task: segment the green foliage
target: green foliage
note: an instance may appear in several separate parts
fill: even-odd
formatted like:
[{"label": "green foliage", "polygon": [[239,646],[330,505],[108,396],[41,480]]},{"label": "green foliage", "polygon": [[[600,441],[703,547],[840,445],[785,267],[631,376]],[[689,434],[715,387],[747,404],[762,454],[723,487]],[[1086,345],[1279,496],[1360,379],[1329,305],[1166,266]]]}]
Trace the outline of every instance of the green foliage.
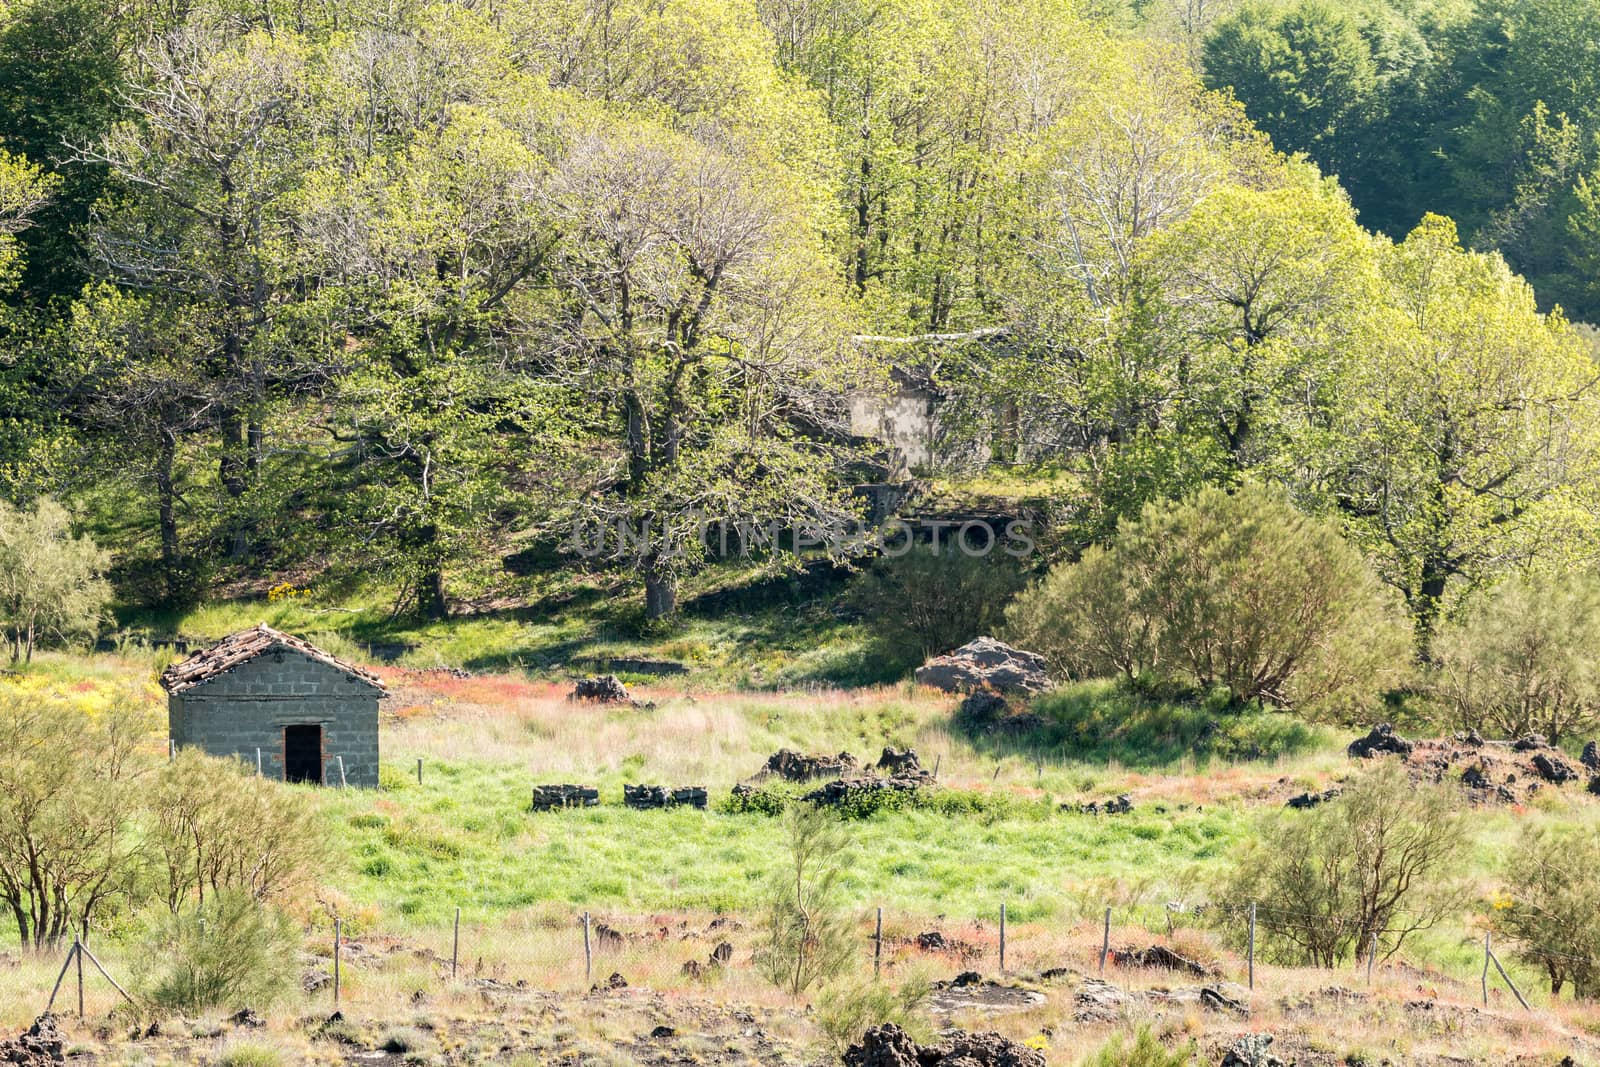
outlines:
[{"label": "green foliage", "polygon": [[1258,948],[1269,958],[1330,968],[1351,957],[1366,958],[1376,937],[1379,953],[1392,956],[1408,938],[1454,914],[1465,898],[1458,865],[1472,837],[1447,787],[1413,784],[1400,766],[1387,762],[1358,776],[1339,796],[1304,813],[1285,809],[1269,817],[1259,837],[1235,854],[1232,872],[1219,886],[1221,921],[1230,937],[1239,938],[1244,927],[1237,921],[1252,901],[1258,905]]},{"label": "green foliage", "polygon": [[981,556],[969,555],[950,545],[936,552],[929,546],[907,545],[903,553],[876,561],[853,582],[848,596],[880,643],[884,654],[899,664],[914,665],[929,657],[949,651],[977,637],[997,632],[1004,620],[1005,607],[1022,586],[1023,577],[1019,563],[996,543],[992,552]]},{"label": "green foliage", "polygon": [[1197,1061],[1200,1052],[1193,1039],[1180,1048],[1168,1050],[1147,1026],[1140,1026],[1130,1045],[1123,1034],[1116,1035],[1082,1061],[1082,1067],[1192,1067]]},{"label": "green foliage", "polygon": [[839,1057],[871,1027],[891,1023],[909,1031],[915,1038],[926,1029],[919,1010],[932,992],[931,982],[923,975],[913,975],[902,980],[896,988],[874,980],[843,982],[826,987],[818,997],[815,1013],[816,1021],[833,1056]]},{"label": "green foliage", "polygon": [[840,901],[839,881],[847,863],[848,838],[832,815],[808,805],[794,804],[785,816],[785,859],[774,879],[761,924],[759,943],[755,953],[755,966],[766,979],[796,998],[816,984],[826,982],[846,970],[857,950],[855,930]]},{"label": "green foliage", "polygon": [[41,499],[31,510],[17,509],[0,499],[0,627],[7,635],[12,661],[31,660],[37,642],[51,638],[61,640],[96,633],[110,597],[110,587],[101,577],[109,557],[86,536],[74,536],[66,510],[53,500]]},{"label": "green foliage", "polygon": [[1058,670],[1084,678],[1119,674],[1131,683],[1156,677],[1194,684],[1204,692],[1222,685],[1237,702],[1259,701],[1333,711],[1372,701],[1405,660],[1408,639],[1393,602],[1363,561],[1330,524],[1303,516],[1278,493],[1248,484],[1231,493],[1208,488],[1176,506],[1147,505],[1138,521],[1124,525],[1108,549],[1091,549],[1078,563],[1061,565],[1015,603],[1008,617],[1018,643],[1046,654]]},{"label": "green foliage", "polygon": [[1526,825],[1504,868],[1505,889],[1494,897],[1490,914],[1496,934],[1513,941],[1519,958],[1546,971],[1552,996],[1558,996],[1569,981],[1577,998],[1591,997],[1600,991],[1600,884],[1600,848],[1592,834],[1574,827],[1556,829]]},{"label": "green foliage", "polygon": [[216,1067],[282,1067],[287,1061],[284,1053],[279,1047],[257,1039],[233,1037],[226,1042],[215,1059]]},{"label": "green foliage", "polygon": [[1471,603],[1443,628],[1433,646],[1434,688],[1462,726],[1513,739],[1536,734],[1554,741],[1584,735],[1600,721],[1600,670],[1595,653],[1600,647],[1600,581],[1593,574],[1564,572],[1560,575],[1512,579]]},{"label": "green foliage", "polygon": [[1310,751],[1320,736],[1295,715],[1249,710],[1228,713],[1226,698],[1203,700],[1166,699],[1132,692],[1116,682],[1104,681],[1063,686],[1034,700],[1029,709],[1047,722],[1039,737],[1028,739],[1080,759],[1094,761],[1114,760],[1126,766],[1161,766],[1187,757],[1228,760],[1270,760]]},{"label": "green foliage", "polygon": [[61,697],[22,689],[0,689],[0,827],[0,901],[17,921],[14,930],[24,948],[51,949],[123,893],[141,866],[135,815],[139,803],[137,754],[152,725],[152,710],[141,694],[117,691],[105,705],[89,709]]},{"label": "green foliage", "polygon": [[262,905],[244,893],[224,892],[174,914],[163,912],[153,924],[140,951],[141,969],[137,982],[146,1001],[160,1013],[195,1015],[211,1009],[233,1009],[242,1004],[265,1010],[292,989],[300,939],[286,918],[274,908]]},{"label": "green foliage", "polygon": [[173,912],[219,894],[237,894],[260,903],[282,899],[310,882],[324,855],[311,808],[305,797],[257,775],[240,760],[209,757],[188,747],[160,769],[155,786],[146,794],[149,811],[146,845],[154,870],[157,896]]}]

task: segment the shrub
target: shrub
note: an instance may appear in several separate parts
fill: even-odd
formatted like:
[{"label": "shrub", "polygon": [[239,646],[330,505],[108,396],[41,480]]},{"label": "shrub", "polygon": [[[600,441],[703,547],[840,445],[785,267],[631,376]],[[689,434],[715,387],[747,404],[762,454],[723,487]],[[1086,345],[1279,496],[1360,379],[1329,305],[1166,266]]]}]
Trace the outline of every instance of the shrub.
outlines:
[{"label": "shrub", "polygon": [[30,660],[39,639],[91,635],[98,628],[111,595],[110,585],[101,577],[110,556],[87,538],[72,535],[69,515],[60,504],[44,498],[31,510],[20,509],[0,500],[0,627],[7,635],[13,661]]},{"label": "shrub", "polygon": [[1399,765],[1388,762],[1356,779],[1339,798],[1306,812],[1279,810],[1235,859],[1232,875],[1221,888],[1226,933],[1237,941],[1243,937],[1242,911],[1252,900],[1258,904],[1257,945],[1266,957],[1332,968],[1351,956],[1365,957],[1376,934],[1381,952],[1394,953],[1412,933],[1430,928],[1461,905],[1465,893],[1454,871],[1469,842],[1467,828],[1455,809],[1455,797],[1442,787],[1413,784]]},{"label": "shrub", "polygon": [[916,663],[964,644],[978,636],[998,632],[1004,621],[1006,604],[1020,591],[1024,581],[1019,562],[998,549],[982,556],[970,556],[953,545],[935,553],[930,546],[914,545],[901,556],[880,558],[853,581],[849,596],[851,604],[864,616],[887,656],[902,664]]},{"label": "shrub", "polygon": [[1130,1046],[1123,1035],[1114,1036],[1083,1061],[1083,1067],[1190,1067],[1197,1062],[1198,1048],[1192,1039],[1182,1048],[1168,1051],[1148,1028],[1141,1025]]},{"label": "shrub", "polygon": [[1207,488],[1179,504],[1149,504],[1136,522],[1124,525],[1107,548],[1089,550],[1079,562],[1056,567],[1041,583],[1018,598],[1008,613],[1010,635],[1019,643],[1044,653],[1060,671],[1079,677],[1120,675],[1129,681],[1189,684],[1205,691],[1224,686],[1236,702],[1254,701],[1337,710],[1368,702],[1399,679],[1410,652],[1410,635],[1395,595],[1381,585],[1358,551],[1342,539],[1332,524],[1303,515],[1276,491],[1248,484],[1233,492]]},{"label": "shrub", "polygon": [[138,982],[151,1006],[166,1012],[196,1014],[210,1009],[265,1008],[277,1002],[291,987],[299,940],[282,914],[238,891],[210,895],[205,902],[159,918],[149,931],[140,954],[143,966]]},{"label": "shrub", "polygon": [[754,956],[757,969],[774,984],[798,997],[815,984],[836,977],[847,967],[856,949],[854,932],[841,904],[839,880],[845,864],[848,840],[836,818],[807,804],[794,804],[785,815],[787,855],[775,878],[760,929],[760,940]]},{"label": "shrub", "polygon": [[283,1051],[274,1045],[252,1039],[236,1038],[228,1042],[220,1051],[216,1060],[217,1067],[283,1067],[286,1061]]},{"label": "shrub", "polygon": [[1433,642],[1435,691],[1463,726],[1514,738],[1538,732],[1554,741],[1600,724],[1600,577],[1586,575],[1513,579],[1500,586],[1469,613],[1444,627]]},{"label": "shrub", "polygon": [[1288,713],[1250,710],[1236,714],[1225,714],[1222,698],[1189,703],[1153,698],[1105,680],[1058,688],[1035,699],[1029,709],[1043,720],[1047,743],[1075,757],[1102,762],[1110,758],[1129,766],[1161,766],[1187,756],[1229,759],[1270,759],[1302,752],[1318,742],[1317,731]]},{"label": "shrub", "polygon": [[1515,942],[1518,957],[1546,971],[1553,997],[1570,981],[1579,999],[1600,993],[1600,842],[1588,831],[1570,827],[1558,831],[1531,827],[1523,830],[1521,839],[1505,869],[1506,890],[1493,901],[1492,920],[1495,931]]},{"label": "shrub", "polygon": [[868,1028],[892,1022],[920,1037],[918,1012],[932,991],[932,986],[923,975],[908,977],[897,990],[877,981],[868,980],[831,986],[820,995],[815,1018],[833,1055],[839,1058],[850,1045],[858,1042]]},{"label": "shrub", "polygon": [[237,891],[256,901],[276,899],[307,882],[321,857],[321,836],[313,826],[313,815],[307,798],[256,775],[239,760],[210,757],[190,747],[162,767],[149,801],[153,821],[147,841],[157,868],[162,898],[171,911],[220,892]]}]

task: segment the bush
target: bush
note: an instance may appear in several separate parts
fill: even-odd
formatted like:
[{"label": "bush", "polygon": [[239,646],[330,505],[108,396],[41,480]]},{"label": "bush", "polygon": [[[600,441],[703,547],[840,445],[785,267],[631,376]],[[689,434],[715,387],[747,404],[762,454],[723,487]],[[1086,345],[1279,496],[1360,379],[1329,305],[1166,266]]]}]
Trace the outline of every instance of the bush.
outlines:
[{"label": "bush", "polygon": [[1600,725],[1600,580],[1593,575],[1563,575],[1559,578],[1524,578],[1505,582],[1471,612],[1443,628],[1434,640],[1434,689],[1440,700],[1452,709],[1461,726],[1516,739],[1535,732],[1553,741]]},{"label": "bush", "polygon": [[1148,1028],[1141,1025],[1130,1047],[1122,1034],[1113,1037],[1083,1061],[1083,1067],[1192,1067],[1198,1056],[1198,1048],[1192,1039],[1184,1048],[1168,1051]]},{"label": "bush", "polygon": [[1045,654],[1058,670],[1075,677],[1121,676],[1132,683],[1196,686],[1202,691],[1224,686],[1235,700],[1338,710],[1369,703],[1400,679],[1411,652],[1410,633],[1396,596],[1380,584],[1358,551],[1342,539],[1333,525],[1301,514],[1278,492],[1249,484],[1233,492],[1207,488],[1179,504],[1149,504],[1136,522],[1124,525],[1107,548],[1089,550],[1078,563],[1057,566],[1040,584],[1019,597],[1008,612],[1009,632],[1016,642]]},{"label": "bush", "polygon": [[848,966],[856,950],[854,932],[841,904],[839,880],[845,865],[848,840],[836,818],[805,804],[793,804],[785,816],[787,857],[775,877],[760,930],[760,941],[755,953],[756,968],[774,984],[798,997],[813,985],[834,978]]},{"label": "bush", "polygon": [[286,1061],[283,1051],[274,1045],[252,1039],[236,1038],[225,1044],[217,1056],[216,1063],[217,1067],[283,1067]]},{"label": "bush", "polygon": [[149,931],[139,957],[144,963],[138,982],[148,1002],[156,1009],[170,1013],[198,1014],[210,1009],[265,1008],[277,1002],[292,986],[299,939],[282,914],[241,892],[233,891],[207,897],[204,903],[161,917]]},{"label": "bush", "polygon": [[1492,923],[1496,932],[1514,942],[1519,958],[1546,971],[1553,997],[1570,981],[1579,999],[1600,994],[1600,843],[1590,831],[1569,827],[1558,831],[1527,827],[1505,870],[1506,888],[1493,902]]},{"label": "bush", "polygon": [[1233,760],[1272,759],[1305,751],[1318,742],[1317,732],[1289,713],[1254,711],[1225,715],[1222,699],[1186,703],[1149,697],[1107,680],[1061,687],[1034,700],[1029,709],[1044,720],[1047,744],[1076,758],[1103,762],[1112,758],[1127,766],[1162,766],[1187,756]]},{"label": "bush", "polygon": [[1025,583],[1019,563],[999,549],[977,558],[949,545],[936,554],[930,546],[914,545],[902,556],[881,558],[854,580],[849,595],[850,604],[864,617],[886,656],[901,664],[914,664],[962,645],[976,637],[997,632],[1004,622],[1006,606]]},{"label": "bush", "polygon": [[850,1045],[858,1042],[868,1028],[892,1022],[916,1037],[922,1037],[917,1013],[932,991],[931,985],[924,976],[913,976],[894,989],[880,982],[868,980],[829,987],[819,997],[815,1018],[834,1057],[840,1057]]},{"label": "bush", "polygon": [[149,800],[153,825],[146,841],[157,869],[160,894],[170,910],[178,911],[190,901],[221,892],[238,891],[257,901],[279,899],[307,882],[321,859],[321,836],[314,826],[309,799],[257,775],[239,759],[211,757],[188,747],[161,768]]},{"label": "bush", "polygon": [[1455,809],[1455,797],[1442,787],[1413,784],[1398,765],[1387,762],[1357,778],[1339,798],[1306,812],[1279,810],[1235,859],[1232,876],[1220,888],[1226,932],[1238,942],[1243,936],[1242,914],[1252,900],[1258,904],[1257,945],[1263,955],[1286,963],[1333,967],[1352,956],[1365,957],[1376,933],[1380,951],[1391,955],[1413,933],[1430,928],[1464,902],[1464,889],[1453,873],[1469,842],[1467,828]]}]

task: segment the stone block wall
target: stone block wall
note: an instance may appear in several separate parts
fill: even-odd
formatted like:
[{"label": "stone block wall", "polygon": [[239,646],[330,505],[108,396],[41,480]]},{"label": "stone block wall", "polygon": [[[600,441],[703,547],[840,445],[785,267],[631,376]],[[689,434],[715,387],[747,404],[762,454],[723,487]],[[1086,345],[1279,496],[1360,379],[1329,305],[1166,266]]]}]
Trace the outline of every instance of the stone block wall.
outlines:
[{"label": "stone block wall", "polygon": [[379,770],[378,690],[345,672],[291,650],[273,650],[187,691],[169,695],[169,734],[179,747],[196,746],[215,756],[237,756],[254,768],[259,748],[264,776],[281,780],[284,776],[284,728],[291,725],[319,725],[322,729],[324,783],[339,785],[338,757],[343,757],[345,779],[350,786],[377,787]]}]

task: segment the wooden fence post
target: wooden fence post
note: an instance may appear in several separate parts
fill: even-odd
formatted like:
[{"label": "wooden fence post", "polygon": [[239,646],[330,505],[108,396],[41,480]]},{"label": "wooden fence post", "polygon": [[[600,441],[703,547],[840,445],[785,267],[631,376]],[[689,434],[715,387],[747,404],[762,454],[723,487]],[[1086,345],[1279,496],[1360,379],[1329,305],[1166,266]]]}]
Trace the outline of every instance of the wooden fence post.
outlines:
[{"label": "wooden fence post", "polygon": [[460,920],[461,910],[459,906],[455,910],[451,970],[452,981],[456,980],[458,964]]},{"label": "wooden fence post", "polygon": [[416,766],[417,780],[420,787],[423,783],[423,760],[420,756],[417,760],[417,768]]},{"label": "wooden fence post", "polygon": [[345,765],[342,755],[336,757],[339,770],[341,788],[347,788],[347,782]]},{"label": "wooden fence post", "polygon": [[1487,979],[1489,967],[1490,949],[1490,942],[1491,934],[1486,931],[1484,942],[1484,962],[1482,974],[1482,999],[1484,1007],[1488,1007],[1488,990]]},{"label": "wooden fence post", "polygon": [[78,952],[78,945],[76,941],[69,950],[54,986],[45,1010],[48,1014],[51,1009],[67,974]]},{"label": "wooden fence post", "polygon": [[1102,950],[1100,957],[1099,970],[1103,974],[1109,952],[1109,935],[1111,923],[1112,909],[1108,906],[1105,911]]},{"label": "wooden fence post", "polygon": [[1526,1010],[1532,1010],[1505,970],[1496,956],[1490,951],[1489,958],[1502,978],[1513,993],[1520,1005]]},{"label": "wooden fence post", "polygon": [[259,747],[256,748],[256,768],[258,777],[263,776],[263,766],[262,749]]},{"label": "wooden fence post", "polygon": [[342,920],[336,918],[333,952],[333,994],[335,1011],[339,1009],[341,994],[341,966]]},{"label": "wooden fence post", "polygon": [[109,973],[93,953],[84,945],[79,946],[79,955],[86,955],[97,970],[113,987],[136,1012],[140,1009],[131,996]]},{"label": "wooden fence post", "polygon": [[933,777],[936,781],[938,779],[940,767],[942,763],[942,752],[936,755],[936,763],[933,772]]},{"label": "wooden fence post", "polygon": [[1005,959],[1006,953],[1007,915],[1006,903],[1002,901],[1000,909],[999,954],[999,970],[1003,976],[1006,971],[1006,963]]},{"label": "wooden fence post", "polygon": [[80,1022],[84,1021],[85,1017],[83,965],[81,940],[75,939],[73,949],[73,955],[76,965],[76,972],[78,1011]]},{"label": "wooden fence post", "polygon": [[1378,941],[1377,932],[1372,933],[1368,952],[1367,969],[1367,984],[1370,988],[1372,981],[1372,973],[1375,957],[1378,950]]},{"label": "wooden fence post", "polygon": [[882,910],[881,906],[876,909],[876,922],[874,938],[874,975],[876,979],[881,976],[882,934]]},{"label": "wooden fence post", "polygon": [[1248,945],[1247,953],[1248,965],[1248,988],[1254,990],[1254,954],[1256,930],[1256,902],[1252,901],[1250,905],[1249,914]]},{"label": "wooden fence post", "polygon": [[583,915],[583,927],[585,962],[585,982],[592,982],[592,957],[591,934],[591,920],[590,913],[586,911]]}]

